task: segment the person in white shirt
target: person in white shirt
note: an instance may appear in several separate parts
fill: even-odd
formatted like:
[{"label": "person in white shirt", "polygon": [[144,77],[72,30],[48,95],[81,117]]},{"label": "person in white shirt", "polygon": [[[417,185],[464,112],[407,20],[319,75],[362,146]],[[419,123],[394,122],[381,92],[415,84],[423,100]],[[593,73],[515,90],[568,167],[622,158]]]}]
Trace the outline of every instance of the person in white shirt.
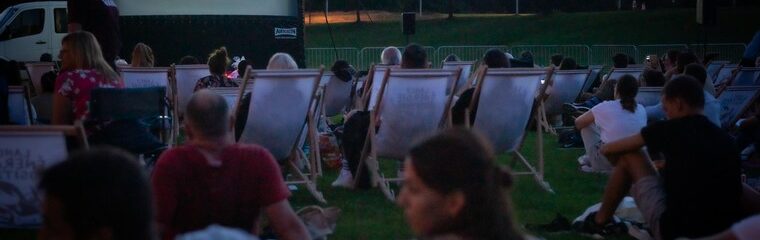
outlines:
[{"label": "person in white shirt", "polygon": [[608,143],[637,133],[647,124],[646,112],[643,106],[636,103],[635,98],[639,87],[637,79],[630,75],[625,75],[617,81],[614,92],[616,100],[603,102],[595,106],[589,111],[577,118],[575,122],[576,128],[580,130],[586,151],[585,155],[578,158],[581,165],[581,170],[585,172],[610,172],[612,167],[605,157],[599,153],[599,149],[603,143]]}]

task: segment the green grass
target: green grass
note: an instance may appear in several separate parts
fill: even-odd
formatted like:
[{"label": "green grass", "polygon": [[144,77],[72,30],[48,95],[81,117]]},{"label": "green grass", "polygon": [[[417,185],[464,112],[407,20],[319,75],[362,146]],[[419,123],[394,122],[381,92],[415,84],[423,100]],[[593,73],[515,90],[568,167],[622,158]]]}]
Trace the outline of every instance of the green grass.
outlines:
[{"label": "green grass", "polygon": [[[557,212],[573,219],[589,206],[599,201],[606,181],[606,175],[580,173],[576,159],[583,151],[579,149],[559,149],[555,136],[544,134],[546,169],[546,179],[554,190],[554,194],[545,191],[529,176],[517,176],[516,187],[511,193],[518,222],[522,224],[534,223],[547,223],[553,219]],[[403,218],[403,211],[393,203],[385,199],[378,188],[365,191],[354,191],[333,188],[328,185],[337,176],[337,170],[328,170],[319,181],[319,186],[328,202],[327,206],[337,206],[343,210],[343,214],[339,220],[335,234],[330,239],[410,239],[412,236]],[[291,202],[295,209],[317,203],[304,189],[294,192]],[[529,133],[522,151],[528,159],[535,159],[536,133]],[[581,235],[570,233],[539,233],[534,234],[549,239],[586,239]],[[499,161],[518,170],[523,167],[518,163],[514,164],[508,155],[499,155]],[[392,175],[395,161],[385,161],[380,164],[386,166],[386,175]]]},{"label": "green grass", "polygon": [[[636,11],[581,13],[559,13],[546,16],[502,16],[480,17],[471,15],[461,16],[452,21],[442,19],[421,21],[417,21],[417,33],[410,40],[429,46],[460,45],[510,45],[525,44],[529,45],[546,44],[644,44],[697,43],[704,42],[701,27],[695,23],[695,9],[663,9],[652,11]],[[403,45],[405,41],[399,22],[365,23],[358,24],[350,23],[332,24],[336,47],[359,47]],[[760,27],[760,21],[754,21],[760,8],[754,7],[732,9],[720,9],[718,17],[720,25],[706,28],[707,42],[721,43],[748,42],[752,36]],[[307,48],[316,47],[332,47],[327,25],[307,25],[305,29],[305,43]]]}]

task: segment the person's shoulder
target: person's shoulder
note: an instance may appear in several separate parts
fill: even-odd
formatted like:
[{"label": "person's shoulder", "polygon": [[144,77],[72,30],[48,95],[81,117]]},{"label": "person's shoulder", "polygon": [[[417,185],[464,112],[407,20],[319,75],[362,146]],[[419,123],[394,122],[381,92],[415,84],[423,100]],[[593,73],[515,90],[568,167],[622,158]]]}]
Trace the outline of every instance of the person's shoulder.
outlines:
[{"label": "person's shoulder", "polygon": [[167,165],[172,166],[176,166],[182,164],[182,156],[189,156],[192,154],[188,154],[192,151],[192,147],[186,145],[184,146],[179,146],[168,149],[161,154],[157,163],[157,167]]}]

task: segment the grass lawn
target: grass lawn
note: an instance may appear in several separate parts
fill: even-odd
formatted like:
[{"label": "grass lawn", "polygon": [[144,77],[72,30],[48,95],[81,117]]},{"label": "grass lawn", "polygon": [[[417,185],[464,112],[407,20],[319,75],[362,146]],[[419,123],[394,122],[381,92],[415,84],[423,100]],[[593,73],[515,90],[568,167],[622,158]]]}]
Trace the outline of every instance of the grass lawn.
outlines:
[{"label": "grass lawn", "polygon": [[[554,194],[544,191],[530,176],[520,176],[516,178],[517,182],[512,194],[514,208],[519,223],[547,223],[553,219],[557,212],[573,219],[589,206],[600,201],[606,179],[605,175],[580,173],[576,159],[583,151],[579,149],[559,149],[555,136],[546,134],[544,139],[546,167],[546,179],[554,190]],[[410,239],[412,236],[404,220],[402,210],[383,196],[379,189],[373,189],[366,191],[355,191],[333,188],[328,185],[336,178],[338,170],[330,170],[318,181],[329,206],[338,206],[344,211],[338,222],[336,232],[330,239]],[[304,190],[295,191],[291,201],[295,209],[318,203]],[[522,152],[531,160],[535,159],[535,133],[531,132],[527,138]],[[581,235],[570,233],[539,233],[534,234],[549,239],[587,239]],[[386,165],[386,176],[394,176],[395,161],[382,161],[381,166]],[[513,166],[510,158],[505,154],[498,157],[500,162],[518,169],[522,167],[519,163]]]},{"label": "grass lawn", "polygon": [[[417,21],[416,33],[410,40],[428,46],[461,45],[495,45],[586,44],[645,44],[700,43],[704,41],[701,27],[695,23],[695,9],[662,9],[651,11],[636,11],[581,13],[558,13],[547,16],[461,15],[452,21],[441,19]],[[331,24],[336,47],[367,47],[397,45],[404,45],[405,41],[399,21],[370,23],[364,22],[359,24],[349,23]],[[760,9],[756,7],[719,9],[719,25],[706,28],[707,42],[722,43],[748,42],[756,31],[760,29],[760,21],[755,20]],[[327,24],[313,24],[305,26],[305,43],[307,48],[318,47],[332,47]]]}]

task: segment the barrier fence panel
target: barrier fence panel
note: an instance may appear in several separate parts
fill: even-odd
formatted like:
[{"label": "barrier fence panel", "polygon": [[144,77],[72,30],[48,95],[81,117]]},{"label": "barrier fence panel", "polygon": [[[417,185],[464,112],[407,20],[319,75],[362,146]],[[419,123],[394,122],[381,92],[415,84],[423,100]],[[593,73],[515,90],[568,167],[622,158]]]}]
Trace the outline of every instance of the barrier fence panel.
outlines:
[{"label": "barrier fence panel", "polygon": [[510,52],[508,46],[500,45],[494,45],[492,46],[443,46],[439,47],[436,51],[436,58],[431,60],[434,66],[441,66],[442,62],[447,56],[451,54],[455,54],[461,61],[474,61],[481,60],[486,52],[492,48],[496,48],[501,50],[505,52]]},{"label": "barrier fence panel", "polygon": [[561,54],[565,57],[570,57],[574,59],[578,65],[586,66],[589,65],[589,60],[590,50],[588,46],[584,45],[519,45],[511,47],[511,51],[515,58],[519,58],[519,54],[523,51],[532,51],[534,63],[541,66],[548,66],[551,62],[551,56],[557,54]]},{"label": "barrier fence panel", "polygon": [[657,55],[660,59],[670,50],[676,50],[680,51],[687,50],[688,46],[685,44],[658,44],[654,45],[637,45],[638,53],[638,64],[643,64],[647,55]]},{"label": "barrier fence panel", "polygon": [[690,44],[689,48],[695,52],[699,58],[702,58],[704,53],[717,53],[720,55],[714,60],[729,61],[732,63],[738,63],[741,59],[746,48],[746,45],[742,43],[725,43],[723,44]]},{"label": "barrier fence panel", "polygon": [[622,53],[634,58],[637,63],[639,61],[635,58],[639,55],[636,46],[630,45],[593,45],[590,47],[591,51],[591,65],[604,65],[608,67],[613,66],[613,62],[612,57],[618,53]]},{"label": "barrier fence panel", "polygon": [[[359,60],[360,64],[358,69],[365,70],[369,69],[370,66],[374,63],[376,64],[381,63],[381,53],[385,47],[365,47],[360,50],[359,55]],[[427,56],[429,61],[435,57],[435,48],[428,46],[424,46]],[[403,50],[404,52],[404,47],[397,47],[403,54]],[[435,67],[435,62],[433,62],[433,63]],[[437,65],[440,66],[440,64]]]},{"label": "barrier fence panel", "polygon": [[323,64],[328,70],[336,60],[345,60],[350,64],[355,65],[359,64],[358,61],[358,57],[359,51],[355,48],[306,48],[305,50],[306,64],[306,68],[318,68]]}]

